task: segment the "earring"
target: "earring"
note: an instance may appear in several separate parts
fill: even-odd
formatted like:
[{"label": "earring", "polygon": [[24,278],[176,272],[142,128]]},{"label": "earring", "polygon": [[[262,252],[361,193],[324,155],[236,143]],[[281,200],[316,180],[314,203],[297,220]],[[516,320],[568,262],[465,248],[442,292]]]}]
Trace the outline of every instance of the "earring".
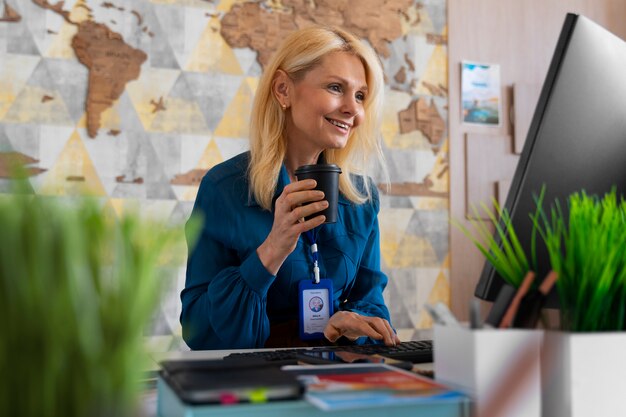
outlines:
[{"label": "earring", "polygon": [[281,104],[282,109],[284,112],[287,108],[288,107],[284,104]]}]

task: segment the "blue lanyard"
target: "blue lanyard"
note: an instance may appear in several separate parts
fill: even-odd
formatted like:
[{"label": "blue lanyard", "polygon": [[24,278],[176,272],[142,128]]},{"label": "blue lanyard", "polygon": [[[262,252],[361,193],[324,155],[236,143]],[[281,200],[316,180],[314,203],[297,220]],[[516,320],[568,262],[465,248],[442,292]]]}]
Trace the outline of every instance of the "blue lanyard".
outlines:
[{"label": "blue lanyard", "polygon": [[314,280],[317,285],[320,281],[320,272],[318,260],[318,248],[316,242],[318,235],[318,231],[319,227],[314,229],[306,232],[304,234],[310,246],[311,253],[313,261],[313,268]]}]

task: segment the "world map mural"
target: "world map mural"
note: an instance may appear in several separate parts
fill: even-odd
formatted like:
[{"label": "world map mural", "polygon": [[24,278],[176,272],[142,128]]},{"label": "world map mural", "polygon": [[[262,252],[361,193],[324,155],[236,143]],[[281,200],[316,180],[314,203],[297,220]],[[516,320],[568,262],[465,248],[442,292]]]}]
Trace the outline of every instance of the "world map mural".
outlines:
[{"label": "world map mural", "polygon": [[[390,278],[385,297],[401,339],[411,339],[413,330],[430,327],[431,320],[421,307],[426,302],[449,301],[448,221],[447,48],[446,0],[364,0],[356,3],[345,0],[224,1],[178,0],[79,1],[29,0],[6,0],[0,4],[0,191],[10,192],[9,165],[15,161],[27,168],[35,194],[62,196],[89,193],[120,212],[132,206],[151,216],[181,224],[189,217],[201,178],[210,167],[248,149],[248,119],[258,79],[275,49],[288,32],[311,24],[338,25],[366,40],[379,55],[386,74],[385,107],[381,134],[389,170],[389,186],[381,172],[376,175],[382,197],[380,218],[383,268]],[[184,349],[179,323],[180,303],[178,295],[184,284],[184,267],[173,271],[167,295],[147,332],[154,349]]]}]

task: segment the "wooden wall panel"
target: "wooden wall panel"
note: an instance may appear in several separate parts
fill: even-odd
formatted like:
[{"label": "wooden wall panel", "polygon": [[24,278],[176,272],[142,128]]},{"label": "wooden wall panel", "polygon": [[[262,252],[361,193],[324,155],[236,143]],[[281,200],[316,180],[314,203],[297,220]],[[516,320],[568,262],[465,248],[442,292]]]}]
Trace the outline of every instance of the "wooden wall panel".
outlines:
[{"label": "wooden wall panel", "polygon": [[542,84],[515,83],[513,86],[512,109],[511,114],[511,121],[513,129],[513,152],[516,154],[521,154],[534,112],[540,93]]},{"label": "wooden wall panel", "polygon": [[[466,195],[466,218],[474,218],[489,219],[481,206],[484,205],[493,211],[492,199],[497,198],[502,191],[498,192],[499,182],[505,182],[513,176],[519,156],[512,153],[511,142],[511,137],[468,133],[465,140],[466,158],[466,176],[467,180]],[[476,208],[478,217],[474,212]]]},{"label": "wooden wall panel", "polygon": [[[509,118],[511,97],[514,84],[538,84],[542,86],[566,12],[580,13],[602,25],[622,38],[626,40],[626,0],[569,0],[565,1],[525,0],[504,1],[500,0],[448,0],[449,44],[449,127],[450,149],[450,202],[451,216],[460,221],[465,221],[467,188],[468,183],[466,162],[465,133],[485,135],[510,136],[514,134]],[[462,60],[500,64],[503,101],[503,123],[498,127],[486,127],[460,124],[460,64]],[[450,227],[451,276],[451,308],[461,319],[467,319],[469,304],[484,262],[483,257],[457,228]],[[506,187],[507,178],[500,178],[500,187]],[[490,152],[479,157],[485,160],[491,156]]]}]

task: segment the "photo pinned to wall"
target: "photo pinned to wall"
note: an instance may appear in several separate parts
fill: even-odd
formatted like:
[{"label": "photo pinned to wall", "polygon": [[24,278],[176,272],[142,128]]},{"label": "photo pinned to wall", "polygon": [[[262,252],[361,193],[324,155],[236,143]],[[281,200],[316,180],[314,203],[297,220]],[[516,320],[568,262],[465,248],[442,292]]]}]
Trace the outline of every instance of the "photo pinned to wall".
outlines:
[{"label": "photo pinned to wall", "polygon": [[461,81],[462,83],[462,123],[492,126],[499,126],[501,122],[501,116],[502,112],[501,107],[502,103],[500,81],[500,68],[498,64],[489,64],[466,61],[462,61]]}]

